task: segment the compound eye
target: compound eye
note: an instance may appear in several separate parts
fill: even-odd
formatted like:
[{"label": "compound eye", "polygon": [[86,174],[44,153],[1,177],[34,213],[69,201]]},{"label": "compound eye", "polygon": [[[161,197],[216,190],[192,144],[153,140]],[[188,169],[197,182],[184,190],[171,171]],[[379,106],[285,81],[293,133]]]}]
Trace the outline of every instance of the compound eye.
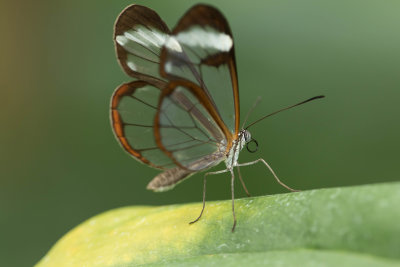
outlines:
[{"label": "compound eye", "polygon": [[251,136],[250,132],[246,131],[244,133],[244,138],[246,142],[252,141],[251,140]]},{"label": "compound eye", "polygon": [[251,139],[248,143],[247,141],[246,148],[250,153],[255,153],[258,149],[258,143],[255,139]]}]

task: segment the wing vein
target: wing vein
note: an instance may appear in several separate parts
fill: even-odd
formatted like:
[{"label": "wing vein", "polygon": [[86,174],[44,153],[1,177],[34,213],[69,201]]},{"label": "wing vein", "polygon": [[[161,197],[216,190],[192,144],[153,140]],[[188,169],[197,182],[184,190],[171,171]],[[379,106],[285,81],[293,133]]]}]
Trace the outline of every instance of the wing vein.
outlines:
[{"label": "wing vein", "polygon": [[154,106],[136,97],[132,95],[129,96],[136,100],[152,108],[157,110],[157,107]]}]

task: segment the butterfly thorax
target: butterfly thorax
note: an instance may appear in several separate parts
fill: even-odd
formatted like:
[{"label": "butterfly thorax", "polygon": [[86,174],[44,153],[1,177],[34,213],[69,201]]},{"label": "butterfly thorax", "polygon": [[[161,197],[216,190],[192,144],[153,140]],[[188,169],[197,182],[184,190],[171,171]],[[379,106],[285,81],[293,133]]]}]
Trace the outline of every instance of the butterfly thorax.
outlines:
[{"label": "butterfly thorax", "polygon": [[235,141],[234,139],[233,145],[228,153],[226,160],[225,158],[225,163],[227,167],[227,169],[231,169],[237,165],[240,151],[241,151],[246,144],[247,143],[251,140],[251,136],[250,132],[244,129],[239,132],[238,137]]}]

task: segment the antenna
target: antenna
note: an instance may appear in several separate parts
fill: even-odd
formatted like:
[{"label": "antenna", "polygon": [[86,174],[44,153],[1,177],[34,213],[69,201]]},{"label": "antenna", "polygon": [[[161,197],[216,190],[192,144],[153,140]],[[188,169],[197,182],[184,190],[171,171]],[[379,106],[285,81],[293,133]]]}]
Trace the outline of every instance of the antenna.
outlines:
[{"label": "antenna", "polygon": [[289,106],[281,109],[277,111],[271,113],[257,120],[250,124],[245,128],[246,130],[253,125],[257,123],[266,118],[276,114],[282,111],[284,111],[292,108],[306,103],[317,99],[324,98],[325,96],[323,95],[319,95],[321,96],[316,96],[301,102],[294,105]]},{"label": "antenna", "polygon": [[261,100],[261,96],[258,96],[256,100],[253,105],[247,113],[243,123],[242,125],[242,129],[246,123],[249,116],[252,112],[254,109],[258,104]]}]

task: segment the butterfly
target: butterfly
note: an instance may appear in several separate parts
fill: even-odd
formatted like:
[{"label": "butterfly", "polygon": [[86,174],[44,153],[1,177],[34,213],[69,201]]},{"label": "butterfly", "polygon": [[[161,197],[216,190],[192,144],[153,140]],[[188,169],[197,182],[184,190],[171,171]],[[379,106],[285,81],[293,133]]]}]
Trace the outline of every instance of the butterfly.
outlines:
[{"label": "butterfly", "polygon": [[[234,207],[234,167],[248,166],[260,162],[266,165],[279,183],[290,190],[295,191],[281,182],[267,162],[261,159],[246,163],[238,163],[239,152],[246,146],[249,151],[254,152],[258,147],[257,141],[252,138],[248,128],[256,123],[272,114],[265,116],[244,128],[239,128],[240,112],[238,82],[233,37],[227,21],[219,10],[209,5],[199,4],[189,9],[178,22],[172,32],[154,10],[138,5],[128,6],[117,18],[114,31],[114,39],[118,61],[124,71],[136,80],[120,85],[113,94],[111,101],[111,122],[114,133],[121,146],[135,159],[154,168],[164,170],[148,184],[147,189],[155,191],[166,191],[190,176],[225,162],[226,169],[205,173],[204,178],[203,205],[200,215],[191,224],[201,219],[205,206],[206,176],[229,172],[231,177],[233,225],[232,233],[237,225]],[[273,113],[273,114],[300,104],[322,97],[318,96]],[[247,194],[249,194],[238,169],[240,180]],[[252,150],[248,145],[252,143],[256,146]]]}]

